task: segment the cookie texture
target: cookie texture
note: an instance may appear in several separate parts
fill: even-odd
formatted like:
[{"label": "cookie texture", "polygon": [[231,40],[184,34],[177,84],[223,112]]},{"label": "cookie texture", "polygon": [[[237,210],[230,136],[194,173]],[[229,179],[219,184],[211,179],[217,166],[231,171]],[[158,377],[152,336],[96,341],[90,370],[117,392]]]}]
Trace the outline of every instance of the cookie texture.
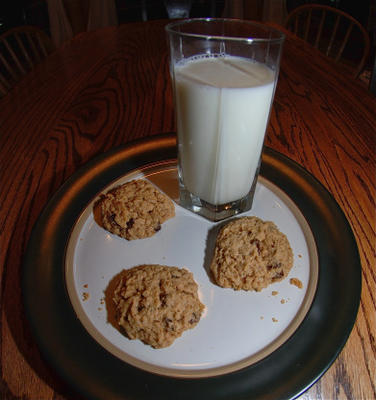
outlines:
[{"label": "cookie texture", "polygon": [[103,227],[110,232],[128,240],[140,239],[150,237],[160,230],[162,223],[175,215],[175,208],[173,202],[166,195],[161,192],[146,180],[133,180],[115,188],[104,195],[99,199],[100,213],[100,222]]},{"label": "cookie texture", "polygon": [[213,259],[211,265],[211,269],[214,279],[219,286],[239,290],[252,290],[259,291],[271,284],[286,278],[293,264],[293,253],[287,238],[277,227],[273,222],[266,222],[256,217],[242,217],[231,221],[222,228],[217,236]]},{"label": "cookie texture", "polygon": [[114,291],[113,299],[116,309],[116,318],[119,325],[130,339],[137,339],[156,348],[163,348],[172,344],[177,337],[181,336],[183,332],[196,326],[200,319],[204,308],[198,297],[198,284],[194,281],[192,273],[185,269],[160,265],[141,265],[124,271],[119,283]]}]

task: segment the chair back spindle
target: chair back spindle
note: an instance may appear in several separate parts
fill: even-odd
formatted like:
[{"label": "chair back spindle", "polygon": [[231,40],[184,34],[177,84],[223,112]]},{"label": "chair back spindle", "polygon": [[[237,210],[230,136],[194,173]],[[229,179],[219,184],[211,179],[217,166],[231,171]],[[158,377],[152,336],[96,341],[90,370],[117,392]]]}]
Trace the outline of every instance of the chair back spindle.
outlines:
[{"label": "chair back spindle", "polygon": [[322,52],[327,56],[334,59],[336,63],[343,64],[345,69],[351,72],[354,77],[358,77],[363,69],[370,51],[370,40],[367,32],[363,26],[354,18],[341,10],[329,6],[314,4],[307,4],[296,8],[286,17],[285,27],[296,35],[300,37]]},{"label": "chair back spindle", "polygon": [[0,96],[6,95],[20,79],[29,72],[48,55],[53,51],[54,47],[51,40],[43,31],[38,28],[30,26],[24,26],[11,29],[0,36]]}]

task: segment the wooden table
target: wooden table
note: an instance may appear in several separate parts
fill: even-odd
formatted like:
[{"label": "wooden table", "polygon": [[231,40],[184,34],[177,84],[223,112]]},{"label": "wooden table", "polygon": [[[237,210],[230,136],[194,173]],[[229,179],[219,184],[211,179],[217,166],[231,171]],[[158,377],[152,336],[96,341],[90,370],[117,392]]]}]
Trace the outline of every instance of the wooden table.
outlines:
[{"label": "wooden table", "polygon": [[[1,278],[1,372],[0,397],[6,399],[79,399],[43,360],[30,332],[24,313],[20,283],[22,259],[33,225],[49,199],[77,169],[98,154],[135,139],[175,130],[163,21],[125,25],[80,35],[53,54],[5,97],[0,102],[0,256]],[[355,326],[341,354],[324,376],[303,395],[300,399],[359,399],[370,400],[376,398],[376,312],[375,213],[376,99],[358,82],[344,76],[321,56],[299,40],[287,35],[270,126],[267,133],[266,144],[296,161],[317,178],[332,194],[344,212],[353,230],[360,252],[363,282],[360,308]]]}]

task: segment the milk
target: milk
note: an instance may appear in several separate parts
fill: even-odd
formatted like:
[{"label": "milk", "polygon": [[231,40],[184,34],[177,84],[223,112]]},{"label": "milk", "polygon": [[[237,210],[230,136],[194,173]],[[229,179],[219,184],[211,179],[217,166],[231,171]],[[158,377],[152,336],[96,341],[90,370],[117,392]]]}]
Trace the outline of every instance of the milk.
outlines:
[{"label": "milk", "polygon": [[191,59],[175,66],[175,99],[178,117],[177,122],[180,173],[186,189],[201,199],[214,205],[220,205],[238,200],[247,195],[251,188],[257,169],[263,145],[274,89],[275,73],[264,65],[241,58],[227,56],[221,57],[204,57]]}]

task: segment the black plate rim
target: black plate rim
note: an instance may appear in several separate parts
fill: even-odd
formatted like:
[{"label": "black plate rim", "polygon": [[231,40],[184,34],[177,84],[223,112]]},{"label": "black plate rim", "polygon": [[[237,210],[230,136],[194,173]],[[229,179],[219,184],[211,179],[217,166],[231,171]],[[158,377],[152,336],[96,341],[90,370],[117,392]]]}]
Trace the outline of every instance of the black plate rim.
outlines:
[{"label": "black plate rim", "polygon": [[22,280],[24,307],[35,339],[48,363],[52,365],[61,377],[77,391],[88,398],[97,399],[190,399],[194,397],[216,399],[248,399],[271,400],[296,398],[320,378],[335,360],[345,344],[355,322],[360,302],[361,284],[361,267],[358,249],[350,226],[342,210],[331,195],[318,180],[292,160],[265,146],[260,173],[290,196],[306,218],[314,235],[318,250],[320,272],[316,295],[307,316],[292,337],[271,355],[251,366],[221,377],[186,379],[159,376],[133,367],[116,358],[100,346],[87,332],[78,320],[70,303],[65,286],[63,261],[70,230],[82,210],[107,184],[128,172],[149,163],[176,158],[176,135],[172,133],[158,135],[130,143],[97,157],[82,167],[66,181],[50,200],[34,226],[24,258]]}]

